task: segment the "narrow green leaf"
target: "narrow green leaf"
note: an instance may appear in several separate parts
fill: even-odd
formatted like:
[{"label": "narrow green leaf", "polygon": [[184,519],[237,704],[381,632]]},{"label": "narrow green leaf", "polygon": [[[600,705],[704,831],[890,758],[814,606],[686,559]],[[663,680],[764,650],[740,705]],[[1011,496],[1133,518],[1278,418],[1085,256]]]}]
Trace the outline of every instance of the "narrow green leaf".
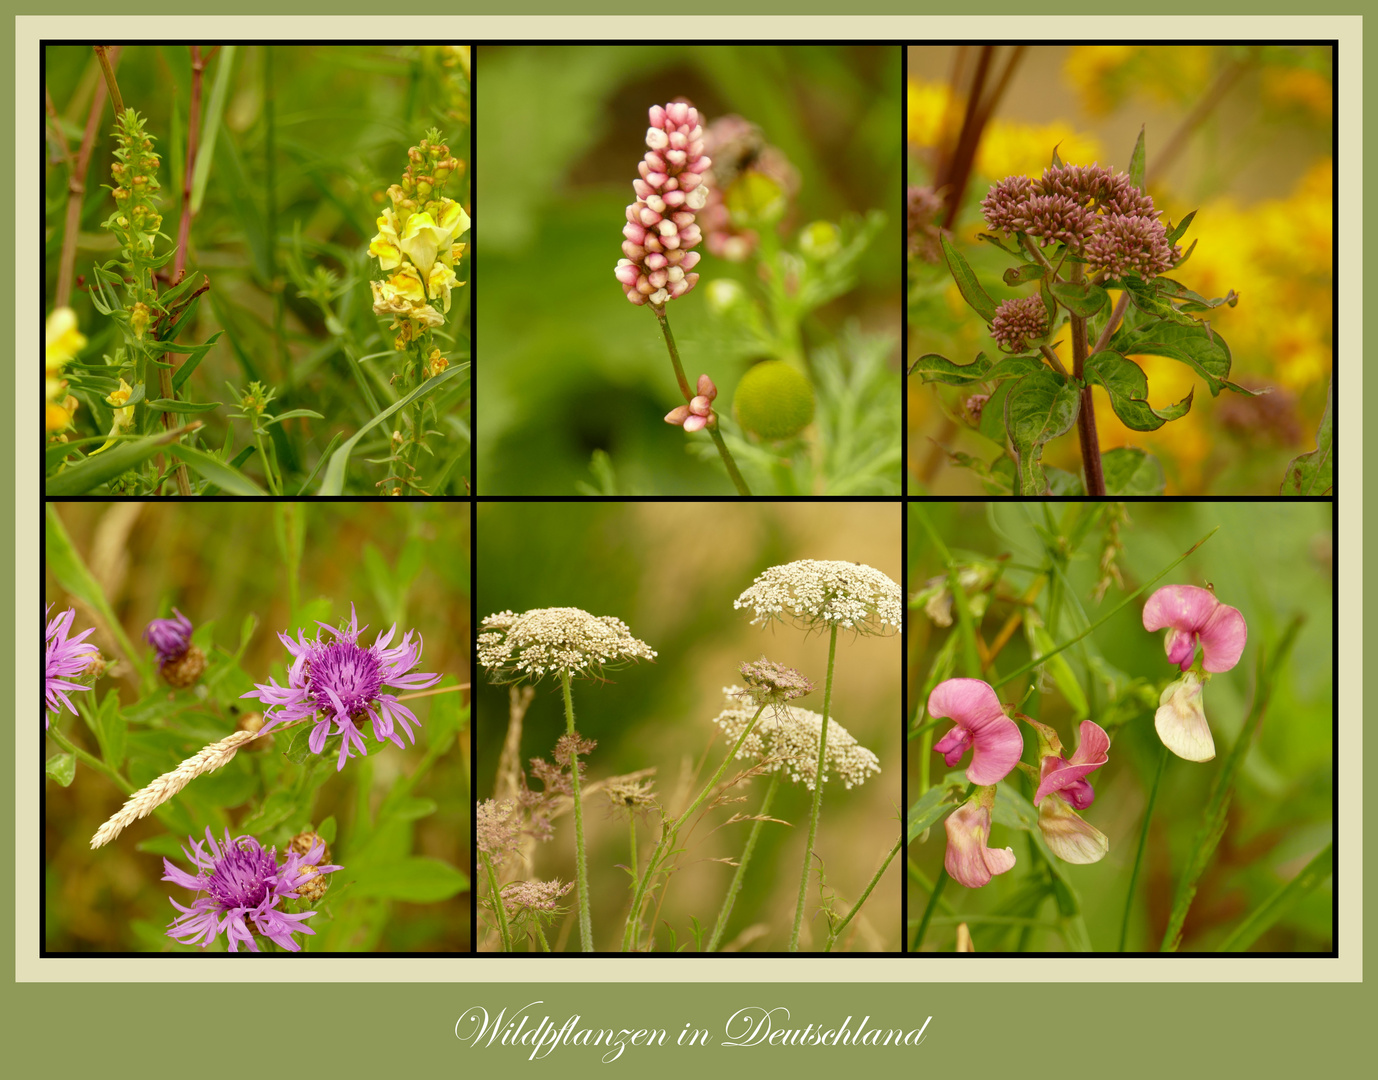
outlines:
[{"label": "narrow green leaf", "polygon": [[1062,377],[1047,369],[1024,376],[1014,383],[1005,401],[1005,425],[1015,453],[1020,496],[1043,495],[1049,486],[1041,462],[1042,448],[1047,442],[1069,430],[1076,420],[1079,404],[1079,392]]},{"label": "narrow green leaf", "polygon": [[1194,389],[1179,403],[1160,410],[1152,407],[1147,400],[1148,387],[1146,375],[1139,366],[1117,352],[1103,350],[1094,354],[1086,360],[1083,370],[1087,383],[1100,384],[1107,392],[1113,409],[1122,422],[1131,429],[1142,431],[1156,430],[1165,423],[1185,415],[1191,406]]},{"label": "narrow green leaf", "polygon": [[1075,719],[1080,720],[1089,716],[1089,706],[1084,690],[1064,655],[1060,653],[1049,656],[1046,663],[1040,658],[1051,653],[1055,646],[1051,636],[1045,627],[1026,623],[1030,628],[1036,651],[1035,659],[1044,665],[1071,708]]},{"label": "narrow green leaf", "polygon": [[469,890],[468,876],[454,866],[437,859],[425,857],[411,857],[398,861],[372,865],[361,871],[353,884],[354,894],[359,897],[392,899],[413,903],[432,903],[445,900]]},{"label": "narrow green leaf", "polygon": [[952,246],[944,232],[940,237],[940,243],[949,269],[962,295],[969,305],[988,323],[993,320],[996,309],[996,305],[980,284],[974,272],[965,258]]},{"label": "narrow green leaf", "polygon": [[1244,920],[1220,947],[1220,952],[1242,952],[1248,950],[1257,939],[1307,895],[1333,875],[1333,842],[1325,847],[1296,877],[1283,885],[1250,914]]},{"label": "narrow green leaf", "polygon": [[349,459],[356,445],[365,434],[393,414],[429,394],[451,378],[462,373],[456,368],[451,368],[428,380],[410,393],[375,416],[364,425],[331,456],[318,495],[342,495]]},{"label": "narrow green leaf", "polygon": [[230,83],[237,46],[225,45],[220,48],[218,65],[215,79],[205,111],[197,155],[192,177],[191,194],[191,211],[193,215],[199,213],[210,175]]},{"label": "narrow green leaf", "polygon": [[201,476],[228,494],[254,496],[266,496],[267,492],[237,470],[204,451],[178,445],[170,448],[169,452]]},{"label": "narrow green leaf", "polygon": [[192,414],[212,411],[221,406],[221,402],[194,402],[171,399],[156,399],[148,402],[147,407],[155,412],[182,413]]},{"label": "narrow green leaf", "polygon": [[1326,408],[1316,438],[1317,449],[1297,457],[1289,463],[1281,490],[1281,495],[1333,495],[1333,453],[1332,408],[1333,384],[1328,392]]},{"label": "narrow green leaf", "polygon": [[147,665],[141,655],[135,651],[121,624],[116,618],[106,599],[103,591],[90,572],[72,542],[54,505],[48,504],[45,515],[46,526],[45,565],[61,586],[71,595],[81,600],[101,618],[124,656],[143,678],[147,675]]},{"label": "narrow green leaf", "polygon": [[306,494],[318,473],[330,457],[334,449],[343,437],[341,432],[336,432],[333,436],[310,473],[300,487],[297,493],[298,497]]},{"label": "narrow green leaf", "polygon": [[69,787],[73,780],[75,775],[76,760],[73,754],[60,753],[48,759],[45,765],[46,775],[57,782],[62,787]]},{"label": "narrow green leaf", "polygon": [[1169,245],[1175,245],[1185,234],[1197,211],[1193,210],[1184,216],[1181,222],[1168,232],[1167,237],[1167,241]]},{"label": "narrow green leaf", "polygon": [[223,331],[218,331],[204,343],[196,347],[173,373],[172,384],[174,390],[180,389],[204,358],[208,352],[222,335]]},{"label": "narrow green leaf", "polygon": [[45,494],[51,497],[60,497],[87,494],[165,449],[168,444],[190,429],[183,427],[169,432],[119,443],[65,468],[45,482]]},{"label": "narrow green leaf", "polygon": [[1155,457],[1140,449],[1122,447],[1106,452],[1101,459],[1107,495],[1162,495],[1165,487],[1165,478],[1161,464]]},{"label": "narrow green leaf", "polygon": [[321,414],[308,409],[295,409],[269,418],[264,422],[264,427],[290,419],[302,417],[316,419],[324,419],[325,417]]},{"label": "narrow green leaf", "polygon": [[911,365],[908,374],[918,373],[924,383],[939,383],[947,385],[964,386],[985,381],[991,366],[991,362],[984,353],[979,353],[971,364],[959,365],[938,354],[923,354]]},{"label": "narrow green leaf", "polygon": [[1145,126],[1142,125],[1129,162],[1128,173],[1129,179],[1132,185],[1141,192],[1143,192],[1146,167],[1145,132]]}]

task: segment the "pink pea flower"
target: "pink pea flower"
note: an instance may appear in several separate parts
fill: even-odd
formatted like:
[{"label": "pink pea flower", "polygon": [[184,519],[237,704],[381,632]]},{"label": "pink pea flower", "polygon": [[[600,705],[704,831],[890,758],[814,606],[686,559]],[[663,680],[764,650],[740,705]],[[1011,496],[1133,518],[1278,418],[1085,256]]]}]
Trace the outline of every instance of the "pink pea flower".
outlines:
[{"label": "pink pea flower", "polygon": [[1087,822],[1061,797],[1045,798],[1039,808],[1038,824],[1046,843],[1055,856],[1066,862],[1083,865],[1099,862],[1108,852],[1109,842],[1106,836]]},{"label": "pink pea flower", "polygon": [[1163,744],[1177,756],[1193,762],[1211,761],[1215,755],[1213,739],[1204,713],[1203,700],[1203,684],[1194,671],[1189,671],[1178,680],[1168,685],[1161,694],[1159,707],[1155,715],[1155,727]]},{"label": "pink pea flower", "polygon": [[928,713],[935,718],[950,718],[957,724],[933,747],[934,751],[943,755],[948,766],[956,766],[968,748],[972,749],[972,759],[966,773],[968,781],[980,785],[994,785],[1007,776],[1022,756],[1023,742],[1017,724],[1006,715],[993,688],[983,681],[969,678],[955,678],[944,681],[934,688],[928,702]]},{"label": "pink pea flower", "polygon": [[1202,649],[1204,670],[1213,673],[1228,671],[1238,663],[1248,637],[1246,622],[1238,609],[1221,603],[1209,589],[1188,585],[1170,585],[1157,590],[1144,605],[1143,625],[1150,633],[1168,627],[1165,648],[1169,661],[1185,671],[1192,666],[1198,641]]},{"label": "pink pea flower", "polygon": [[1012,869],[1016,861],[1012,848],[992,849],[987,846],[995,794],[994,785],[980,789],[961,807],[948,816],[945,822],[948,843],[944,863],[946,871],[952,879],[969,888],[978,888],[988,884],[992,877]]},{"label": "pink pea flower", "polygon": [[1085,720],[1080,724],[1080,744],[1070,760],[1063,757],[1061,745],[1052,729],[1037,723],[1040,734],[1040,782],[1034,798],[1035,805],[1040,805],[1048,795],[1058,795],[1075,810],[1084,810],[1094,801],[1095,793],[1086,776],[1103,766],[1108,761],[1109,735],[1093,721]]},{"label": "pink pea flower", "polygon": [[711,404],[718,394],[716,388],[709,375],[703,374],[698,378],[697,389],[698,393],[688,404],[680,406],[667,413],[664,419],[667,423],[683,426],[684,430],[691,434],[717,421]]}]

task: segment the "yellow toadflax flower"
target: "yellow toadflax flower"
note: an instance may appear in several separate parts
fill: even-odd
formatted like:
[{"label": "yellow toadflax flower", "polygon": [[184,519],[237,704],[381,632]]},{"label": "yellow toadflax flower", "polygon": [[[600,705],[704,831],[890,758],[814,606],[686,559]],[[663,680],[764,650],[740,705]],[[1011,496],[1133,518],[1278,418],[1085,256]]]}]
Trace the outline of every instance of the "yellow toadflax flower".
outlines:
[{"label": "yellow toadflax flower", "polygon": [[132,394],[132,387],[121,377],[118,388],[105,399],[108,404],[115,407],[113,424],[105,443],[92,454],[99,453],[111,446],[121,434],[128,430],[133,425],[135,406],[125,404]]}]

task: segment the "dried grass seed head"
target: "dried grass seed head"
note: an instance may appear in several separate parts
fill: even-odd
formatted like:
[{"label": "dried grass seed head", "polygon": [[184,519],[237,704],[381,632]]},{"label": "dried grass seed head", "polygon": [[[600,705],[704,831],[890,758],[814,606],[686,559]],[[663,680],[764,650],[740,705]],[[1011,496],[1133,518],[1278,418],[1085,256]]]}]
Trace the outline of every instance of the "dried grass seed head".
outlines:
[{"label": "dried grass seed head", "polygon": [[518,614],[507,610],[483,619],[478,640],[478,658],[495,682],[537,681],[547,674],[596,675],[606,668],[637,659],[654,660],[657,652],[635,637],[621,620],[609,616],[599,617],[577,608],[542,608]]},{"label": "dried grass seed head", "polygon": [[[816,787],[819,742],[823,718],[819,713],[780,704],[763,714],[738,750],[737,759],[759,759],[766,771],[781,771],[792,781],[802,783],[811,791]],[[847,789],[862,784],[870,775],[880,773],[878,758],[835,721],[829,718],[823,782],[835,776],[840,777]],[[715,721],[734,743],[755,715],[755,710],[741,703],[742,687],[724,687],[727,703]]]},{"label": "dried grass seed head", "polygon": [[903,607],[900,586],[887,575],[867,565],[835,560],[800,560],[766,569],[734,603],[736,609],[751,608],[754,613],[753,623],[765,623],[774,619],[787,620],[804,629],[827,629],[835,626],[865,634],[885,634],[900,631]]}]

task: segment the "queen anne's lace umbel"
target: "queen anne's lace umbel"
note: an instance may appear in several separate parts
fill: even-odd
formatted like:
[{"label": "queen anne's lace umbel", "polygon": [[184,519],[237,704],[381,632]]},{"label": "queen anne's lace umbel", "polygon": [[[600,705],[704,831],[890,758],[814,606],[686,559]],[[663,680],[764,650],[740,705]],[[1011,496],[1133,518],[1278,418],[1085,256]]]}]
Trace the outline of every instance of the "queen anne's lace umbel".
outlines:
[{"label": "queen anne's lace umbel", "polygon": [[[737,759],[760,759],[767,771],[782,771],[791,781],[802,783],[810,790],[816,788],[819,740],[822,729],[822,716],[811,711],[784,705],[776,705],[765,710],[737,752]],[[878,757],[863,746],[842,726],[829,718],[825,758],[824,783],[834,775],[840,777],[847,789],[865,782],[869,776],[880,772]],[[756,714],[757,709],[743,703],[744,688],[735,686],[724,688],[727,703],[714,722],[723,729],[728,739],[735,742]]]},{"label": "queen anne's lace umbel", "polygon": [[624,622],[612,616],[598,617],[578,608],[543,608],[517,614],[508,610],[489,616],[482,621],[478,642],[478,660],[496,681],[538,680],[547,674],[593,675],[609,666],[639,659],[653,660],[658,654],[644,642],[634,637]]},{"label": "queen anne's lace umbel", "polygon": [[736,609],[751,609],[754,613],[753,623],[764,623],[775,619],[788,620],[806,628],[828,628],[835,626],[865,634],[883,634],[900,630],[903,609],[900,586],[885,574],[867,565],[835,560],[801,560],[766,569],[734,603]]}]

